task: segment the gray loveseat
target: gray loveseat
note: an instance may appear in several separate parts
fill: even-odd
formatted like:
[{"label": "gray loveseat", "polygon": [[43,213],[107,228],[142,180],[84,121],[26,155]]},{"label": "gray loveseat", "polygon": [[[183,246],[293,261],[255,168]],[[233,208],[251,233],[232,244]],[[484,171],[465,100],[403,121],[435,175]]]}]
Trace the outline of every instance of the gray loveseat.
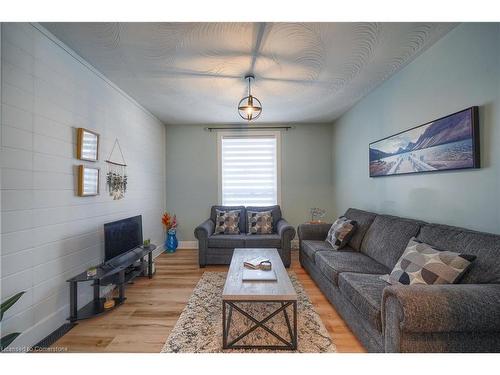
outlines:
[{"label": "gray loveseat", "polygon": [[[274,206],[261,207],[227,206],[212,206],[210,218],[195,228],[194,235],[198,239],[199,247],[199,264],[201,268],[206,265],[223,264],[229,264],[231,260],[234,248],[277,248],[285,267],[289,267],[291,263],[291,242],[295,236],[295,229],[286,220],[282,218],[281,210],[279,205]],[[272,211],[273,221],[273,234],[247,234],[247,210],[256,211]],[[240,220],[239,222],[240,234],[214,234],[215,229],[216,209],[223,210],[240,210]]]},{"label": "gray loveseat", "polygon": [[[500,352],[500,235],[487,234],[464,229],[386,215],[381,215],[355,209],[348,209],[344,216],[358,222],[358,228],[347,247],[335,252],[325,240],[330,224],[304,224],[299,226],[298,233],[300,244],[300,262],[367,349],[374,352]],[[445,285],[390,285],[378,277],[383,274],[389,274],[404,250],[412,236],[437,248],[478,256],[459,284]]]}]

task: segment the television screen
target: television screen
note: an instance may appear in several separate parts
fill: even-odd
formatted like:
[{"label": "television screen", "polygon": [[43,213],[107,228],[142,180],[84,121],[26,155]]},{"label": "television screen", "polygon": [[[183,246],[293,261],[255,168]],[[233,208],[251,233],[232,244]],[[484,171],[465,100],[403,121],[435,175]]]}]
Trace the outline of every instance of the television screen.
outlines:
[{"label": "television screen", "polygon": [[370,177],[461,169],[480,167],[479,152],[479,133],[478,110],[476,106],[464,110],[402,132],[372,143],[369,145]]},{"label": "television screen", "polygon": [[142,223],[142,216],[137,216],[125,219],[105,224],[104,223],[105,245],[105,261],[112,259],[143,244]]}]

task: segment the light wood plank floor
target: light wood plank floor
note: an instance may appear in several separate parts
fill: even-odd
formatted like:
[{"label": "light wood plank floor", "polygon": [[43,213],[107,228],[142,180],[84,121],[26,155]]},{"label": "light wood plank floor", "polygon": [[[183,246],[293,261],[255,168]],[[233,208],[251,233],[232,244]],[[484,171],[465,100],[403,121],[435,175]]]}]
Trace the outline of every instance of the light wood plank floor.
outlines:
[{"label": "light wood plank floor", "polygon": [[[228,266],[208,266],[202,270],[198,266],[197,250],[182,249],[173,254],[164,253],[155,259],[156,273],[152,280],[143,277],[137,278],[133,285],[129,285],[126,290],[127,301],[110,313],[88,320],[82,321],[53,345],[65,348],[72,352],[159,352],[204,271],[226,271]],[[298,260],[298,253],[294,250],[291,270],[295,272],[333,339],[339,352],[363,352],[366,351],[309,276],[301,267]]]}]

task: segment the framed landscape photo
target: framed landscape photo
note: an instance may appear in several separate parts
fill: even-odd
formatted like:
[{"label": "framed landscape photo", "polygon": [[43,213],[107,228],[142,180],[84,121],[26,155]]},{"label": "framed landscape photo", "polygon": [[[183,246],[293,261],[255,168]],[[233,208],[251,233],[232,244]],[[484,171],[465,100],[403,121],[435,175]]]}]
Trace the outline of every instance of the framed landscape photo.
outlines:
[{"label": "framed landscape photo", "polygon": [[82,128],[77,128],[77,158],[81,160],[92,161],[97,161],[98,159],[99,138],[99,134],[95,132]]},{"label": "framed landscape photo", "polygon": [[99,168],[90,167],[83,165],[78,165],[78,196],[94,196],[99,194],[99,178],[100,172]]},{"label": "framed landscape photo", "polygon": [[370,177],[384,176],[474,168],[480,168],[479,122],[478,113],[478,107],[471,107],[464,110],[396,134],[369,144],[369,167]]}]

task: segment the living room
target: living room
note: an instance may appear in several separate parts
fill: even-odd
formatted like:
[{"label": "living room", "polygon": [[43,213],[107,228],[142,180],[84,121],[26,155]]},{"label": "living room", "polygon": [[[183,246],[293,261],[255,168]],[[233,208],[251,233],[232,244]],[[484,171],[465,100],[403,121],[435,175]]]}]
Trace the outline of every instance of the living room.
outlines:
[{"label": "living room", "polygon": [[[500,347],[500,150],[495,143],[500,137],[500,23],[474,14],[468,18],[439,8],[433,18],[420,14],[414,20],[396,12],[390,20],[378,13],[342,18],[293,14],[242,19],[234,14],[183,19],[181,7],[168,17],[125,17],[84,15],[79,19],[63,13],[54,18],[35,7],[30,17],[1,18],[1,245],[2,359],[13,353],[114,353],[161,353],[177,362],[178,353],[251,353],[249,364],[259,355],[274,353],[322,353],[333,362],[340,353],[499,353]],[[282,355],[275,360],[283,363],[298,356]],[[471,356],[453,356],[460,366]]]}]

